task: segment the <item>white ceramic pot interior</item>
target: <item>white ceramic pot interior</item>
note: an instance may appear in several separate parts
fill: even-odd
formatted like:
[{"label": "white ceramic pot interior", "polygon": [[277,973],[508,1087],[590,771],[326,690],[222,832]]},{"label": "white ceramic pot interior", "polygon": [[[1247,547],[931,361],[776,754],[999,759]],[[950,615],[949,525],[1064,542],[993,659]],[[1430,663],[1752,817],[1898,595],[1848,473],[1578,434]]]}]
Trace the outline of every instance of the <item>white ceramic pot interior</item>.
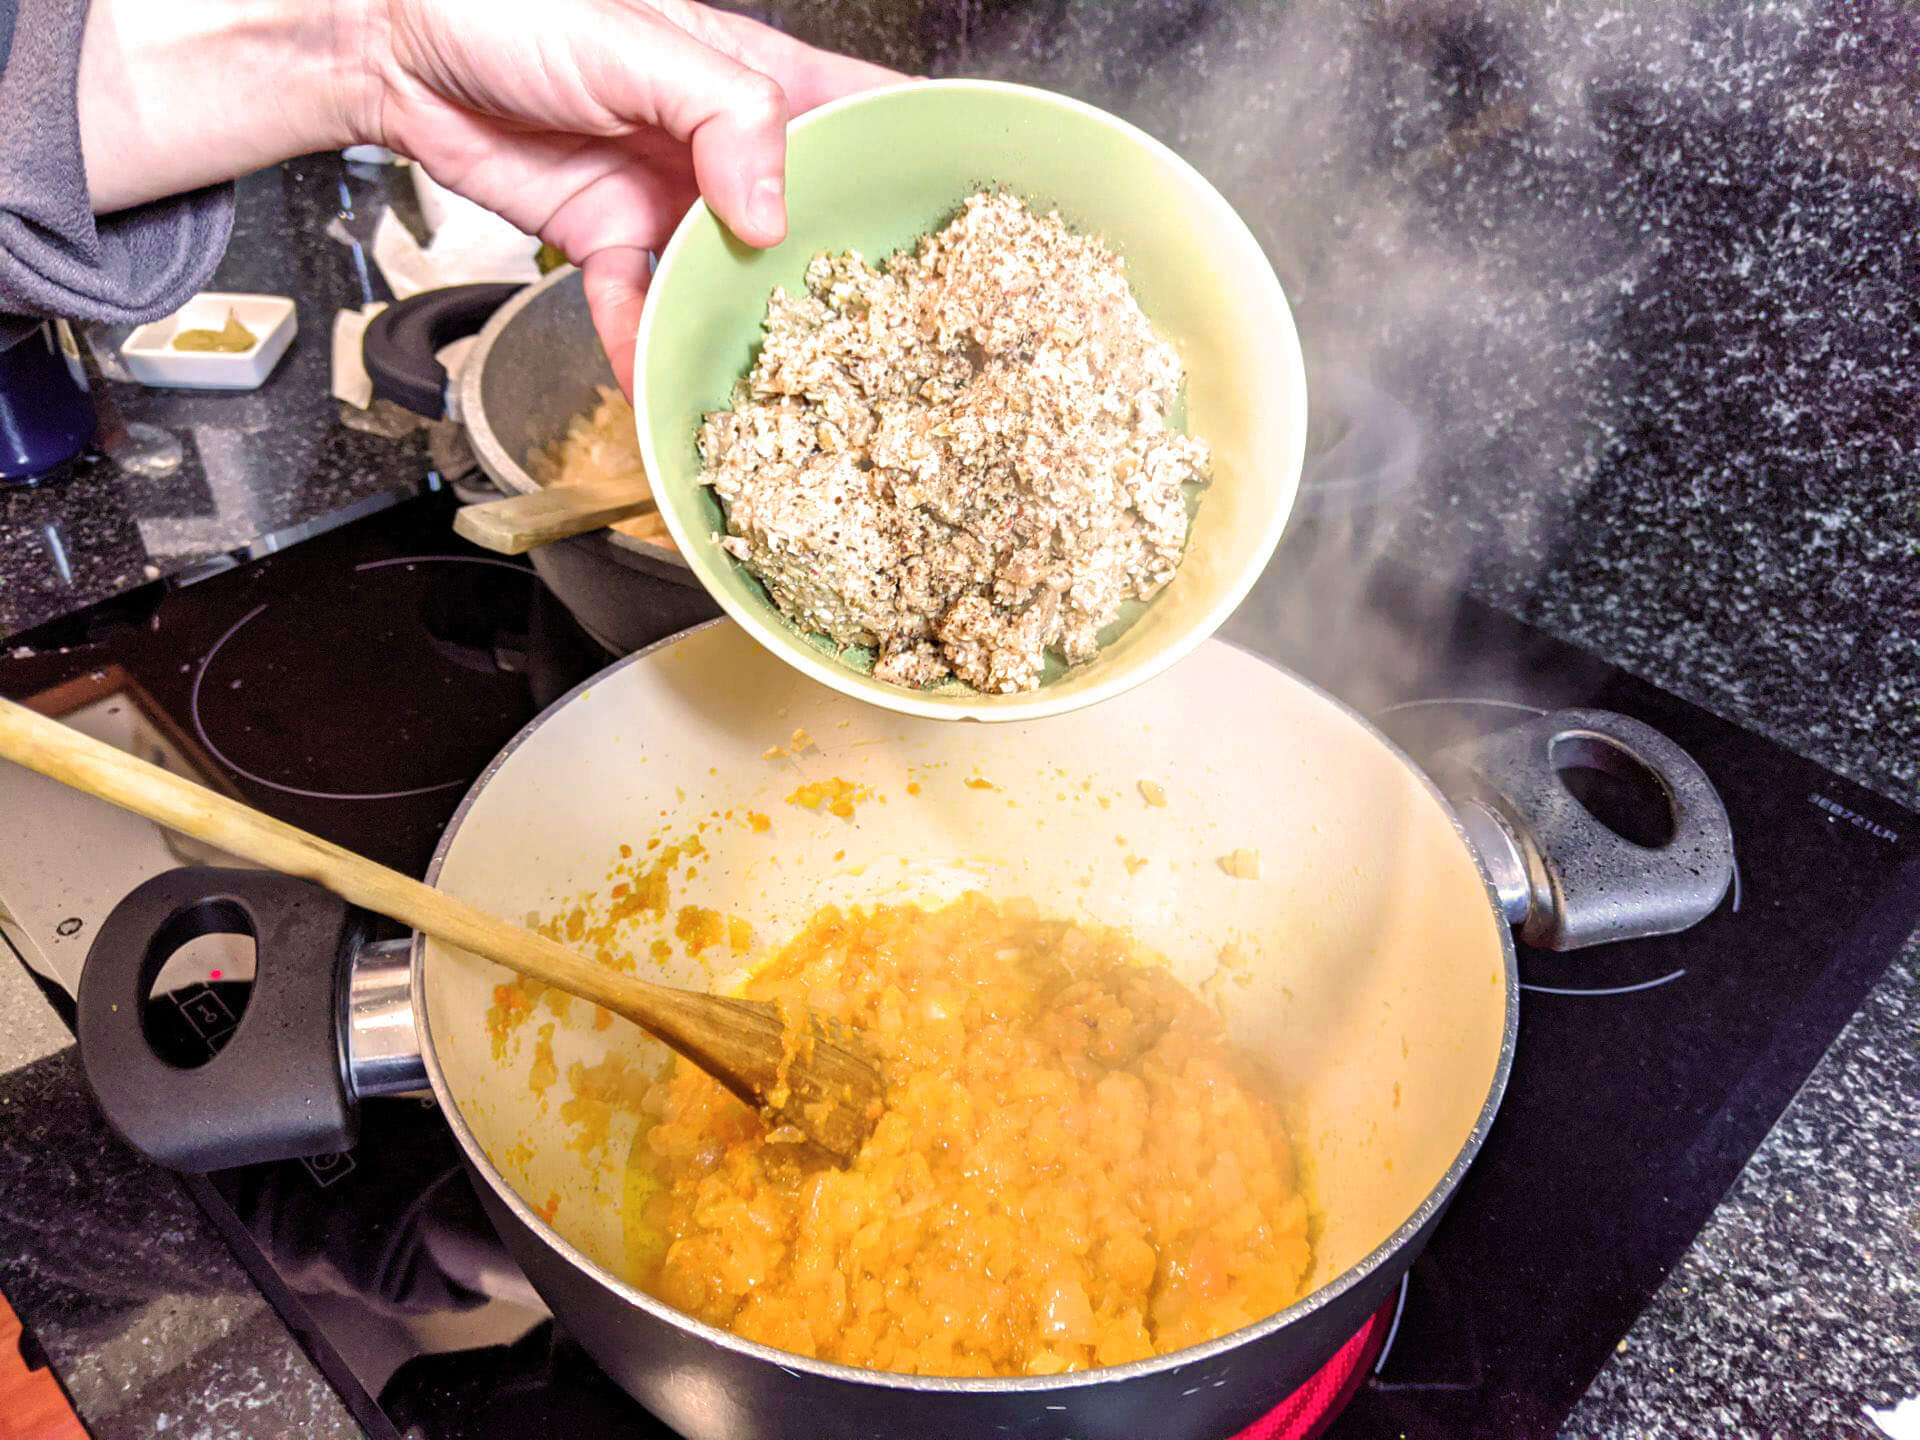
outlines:
[{"label": "white ceramic pot interior", "polygon": [[[452,838],[438,882],[449,891],[511,918],[566,910],[585,892],[602,892],[619,847],[706,829],[694,879],[675,874],[667,916],[630,934],[643,973],[686,986],[729,988],[768,943],[786,939],[822,904],[948,896],[972,888],[1131,929],[1195,985],[1212,975],[1229,943],[1253,957],[1249,984],[1222,987],[1233,1036],[1269,1057],[1289,1092],[1318,1227],[1315,1284],[1325,1283],[1386,1240],[1432,1192],[1469,1138],[1496,1078],[1507,1008],[1506,950],[1482,877],[1445,808],[1414,769],[1341,707],[1279,669],[1217,641],[1142,688],[1066,719],[987,727],[919,720],[861,704],[809,681],[729,624],[714,625],[607,673],[544,719],[483,784]],[[471,1132],[509,1184],[537,1208],[557,1197],[553,1229],[612,1272],[623,1269],[622,1194],[635,1121],[617,1118],[605,1146],[583,1154],[567,1073],[618,1052],[657,1066],[661,1050],[622,1022],[598,1032],[581,1004],[564,1021],[542,1011],[496,1060],[485,1014],[506,971],[432,944],[424,968],[427,1015],[446,1084]],[[753,952],[708,969],[674,935],[674,915],[687,904],[746,919],[758,938]],[[867,790],[851,821],[786,803],[799,785],[837,777]],[[549,1023],[557,1080],[541,1095],[530,1086],[539,1026]],[[1216,861],[1240,848],[1259,852],[1260,879],[1232,878]],[[817,748],[767,759],[800,728]],[[1145,803],[1140,780],[1165,787],[1165,807]],[[655,939],[671,947],[664,962],[648,956]]]}]

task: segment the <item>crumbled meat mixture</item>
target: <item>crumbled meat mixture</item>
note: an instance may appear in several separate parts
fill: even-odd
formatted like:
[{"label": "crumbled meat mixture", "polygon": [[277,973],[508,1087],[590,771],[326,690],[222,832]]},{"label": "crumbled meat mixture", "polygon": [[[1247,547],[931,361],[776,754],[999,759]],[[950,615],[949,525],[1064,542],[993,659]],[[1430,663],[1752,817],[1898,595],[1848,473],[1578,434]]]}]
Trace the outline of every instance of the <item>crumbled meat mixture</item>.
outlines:
[{"label": "crumbled meat mixture", "polygon": [[1208,447],[1166,424],[1184,376],[1175,348],[1155,334],[1127,288],[1121,260],[1096,239],[1072,233],[1056,213],[1039,217],[1011,194],[974,194],[950,225],[875,269],[856,253],[817,256],[807,270],[807,294],[771,297],[760,356],[726,409],[708,415],[700,436],[704,476],[723,502],[729,534],[720,543],[761,579],[788,618],[841,644],[876,646],[876,678],[918,688],[955,676],[983,692],[1008,693],[1037,687],[1046,651],[1073,665],[1089,660],[1123,600],[1153,596],[1170,579],[1185,546],[1188,520],[1182,487],[1208,479]]},{"label": "crumbled meat mixture", "polygon": [[639,1103],[660,1117],[631,1152],[626,1277],[701,1321],[803,1356],[883,1371],[966,1376],[1044,1375],[1126,1363],[1187,1347],[1256,1322],[1296,1300],[1312,1267],[1308,1210],[1279,1096],[1257,1061],[1233,1046],[1217,1013],[1123,932],[1042,916],[1030,902],[998,902],[976,893],[933,908],[908,903],[822,912],[757,970],[744,993],[783,1006],[801,1005],[857,1032],[886,1068],[887,1108],[856,1160],[843,1169],[797,1153],[749,1107],[685,1062]]}]

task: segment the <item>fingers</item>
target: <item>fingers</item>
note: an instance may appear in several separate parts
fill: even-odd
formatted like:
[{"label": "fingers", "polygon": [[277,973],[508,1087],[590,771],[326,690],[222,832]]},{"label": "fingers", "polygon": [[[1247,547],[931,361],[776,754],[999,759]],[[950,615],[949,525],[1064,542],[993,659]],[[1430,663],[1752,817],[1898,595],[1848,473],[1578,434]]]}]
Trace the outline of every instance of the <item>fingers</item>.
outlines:
[{"label": "fingers", "polygon": [[692,133],[690,144],[696,179],[703,197],[737,236],[755,246],[774,246],[785,238],[787,224],[784,181],[787,111],[786,95],[771,79],[741,67],[752,82],[743,82],[743,93],[733,106],[704,120]]},{"label": "fingers", "polygon": [[636,340],[651,268],[646,250],[613,246],[587,255],[581,265],[583,287],[599,339],[608,356],[620,389],[632,400]]},{"label": "fingers", "polygon": [[613,244],[658,249],[695,197],[694,178],[683,147],[654,130],[616,139],[587,138],[555,131],[542,132],[472,113],[453,112],[434,117],[434,145],[419,160],[436,180],[577,258]]},{"label": "fingers", "polygon": [[621,62],[618,46],[593,57],[590,83],[604,105],[624,118],[657,125],[689,147],[700,192],[727,226],[742,240],[761,247],[776,244],[785,237],[784,170],[788,98],[777,81],[656,15],[640,11],[632,16],[647,27],[644,66]]},{"label": "fingers", "polygon": [[[699,190],[722,221],[741,239],[760,247],[779,243],[787,233],[784,194],[785,130],[788,117],[845,94],[901,80],[895,72],[849,57],[817,50],[755,21],[677,0],[655,0],[659,12],[634,8],[626,16],[648,29],[633,48],[609,45],[593,67],[593,85],[603,103],[618,116],[659,126],[689,147]],[[624,64],[619,56],[648,55],[645,65]]]},{"label": "fingers", "polygon": [[829,101],[859,91],[903,82],[907,77],[891,69],[849,56],[812,47],[748,17],[720,11],[706,11],[706,17],[712,29],[712,39],[750,67],[771,77],[782,86],[793,114],[799,114]]},{"label": "fingers", "polygon": [[[759,246],[778,244],[787,231],[784,198],[785,128],[788,116],[849,93],[902,80],[895,72],[853,58],[816,50],[754,21],[693,6],[672,5],[667,12],[686,27],[657,23],[653,65],[596,75],[603,102],[618,115],[652,124],[688,146],[698,189],[723,222],[741,239]],[[596,329],[622,391],[632,399],[637,335],[652,267],[645,249],[614,242],[590,251],[581,262],[583,286]]]}]

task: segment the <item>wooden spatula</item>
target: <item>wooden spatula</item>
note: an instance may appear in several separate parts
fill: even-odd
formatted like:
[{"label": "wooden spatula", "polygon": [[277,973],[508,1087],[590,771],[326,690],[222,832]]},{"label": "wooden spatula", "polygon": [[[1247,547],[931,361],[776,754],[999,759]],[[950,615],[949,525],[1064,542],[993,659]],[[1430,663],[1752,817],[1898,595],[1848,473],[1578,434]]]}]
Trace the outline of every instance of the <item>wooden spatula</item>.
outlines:
[{"label": "wooden spatula", "polygon": [[6,700],[0,698],[0,757],[270,869],[312,881],[344,899],[619,1014],[653,1035],[748,1102],[784,1120],[824,1149],[845,1160],[858,1152],[884,1107],[883,1083],[877,1068],[852,1040],[803,1015],[782,1017],[771,1004],[681,990],[617,973],[543,937]]},{"label": "wooden spatula", "polygon": [[645,479],[548,486],[538,491],[465,506],[454,515],[455,531],[476,545],[499,553],[512,555],[657,510]]}]

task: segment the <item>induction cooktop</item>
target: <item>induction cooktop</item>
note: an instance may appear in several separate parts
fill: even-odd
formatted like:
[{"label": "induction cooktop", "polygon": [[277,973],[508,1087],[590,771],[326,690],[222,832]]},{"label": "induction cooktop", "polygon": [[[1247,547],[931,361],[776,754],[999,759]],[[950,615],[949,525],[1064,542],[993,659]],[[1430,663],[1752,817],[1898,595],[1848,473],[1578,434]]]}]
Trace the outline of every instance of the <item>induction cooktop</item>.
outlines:
[{"label": "induction cooktop", "polygon": [[[1712,714],[1414,572],[1380,562],[1332,610],[1299,588],[1317,567],[1289,560],[1327,538],[1300,524],[1227,633],[1344,695],[1418,759],[1458,739],[1563,705],[1596,706],[1636,716],[1683,746],[1709,774],[1732,818],[1737,878],[1717,912],[1688,933],[1556,955],[1522,948],[1519,1044],[1498,1122],[1427,1251],[1312,1404],[1258,1434],[1372,1440],[1550,1437],[1674,1265],[1813,1066],[1882,973],[1920,910],[1920,817]],[[449,530],[450,495],[432,490],[277,553],[236,557],[202,578],[156,584],[14,640],[0,663],[1,690],[381,861],[419,873],[469,781],[523,722],[610,659],[528,567],[470,549]],[[603,1376],[543,1305],[491,1234],[436,1111],[417,1099],[371,1100],[352,1151],[192,1178],[193,1192],[360,1421],[377,1438],[669,1436]],[[205,855],[144,823],[78,798],[22,789],[38,779],[0,765],[0,932],[65,1015],[90,936],[113,903],[149,874]],[[175,1044],[206,1049],[232,1028],[249,974],[244,956],[209,955],[167,981]],[[634,603],[663,637],[714,612],[698,591],[636,575]],[[1582,800],[1623,834],[1646,822],[1644,796],[1588,775]]]}]

